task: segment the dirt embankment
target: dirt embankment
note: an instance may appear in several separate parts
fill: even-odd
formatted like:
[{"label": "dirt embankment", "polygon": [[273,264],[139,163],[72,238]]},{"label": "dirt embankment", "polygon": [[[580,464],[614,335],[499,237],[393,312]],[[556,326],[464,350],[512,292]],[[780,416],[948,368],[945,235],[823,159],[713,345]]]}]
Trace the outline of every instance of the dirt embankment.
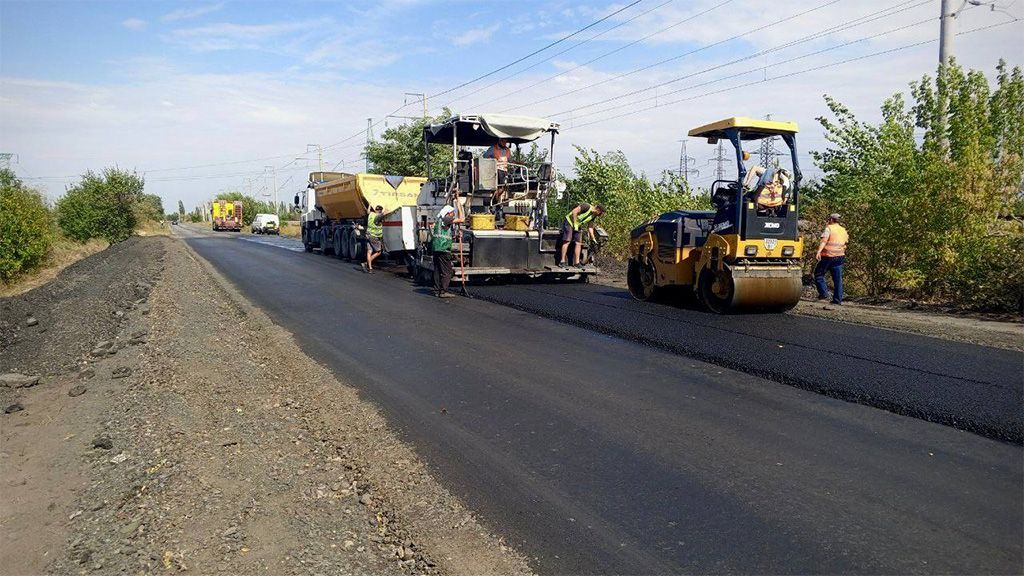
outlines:
[{"label": "dirt embankment", "polygon": [[17,402],[22,410],[0,415],[3,500],[0,522],[3,534],[1,566],[11,573],[149,573],[187,569],[195,573],[253,574],[528,574],[526,561],[479,525],[470,512],[436,482],[419,458],[389,430],[383,417],[351,388],[304,355],[287,333],[242,299],[178,241],[148,237],[119,244],[72,267],[50,285],[1,302],[0,371],[42,375],[40,383],[26,388],[2,388],[4,407]]}]

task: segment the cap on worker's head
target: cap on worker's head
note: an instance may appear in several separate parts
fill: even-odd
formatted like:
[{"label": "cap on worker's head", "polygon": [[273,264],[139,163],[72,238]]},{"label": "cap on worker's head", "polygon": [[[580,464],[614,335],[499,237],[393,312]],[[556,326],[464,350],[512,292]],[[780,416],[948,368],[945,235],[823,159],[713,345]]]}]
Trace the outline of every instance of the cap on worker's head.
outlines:
[{"label": "cap on worker's head", "polygon": [[446,213],[442,218],[443,223],[447,226],[452,224],[454,219],[454,215],[450,213]]},{"label": "cap on worker's head", "polygon": [[841,215],[838,213],[832,213],[830,216],[830,220],[839,221],[841,220]]},{"label": "cap on worker's head", "polygon": [[377,212],[381,212],[383,209],[384,208],[380,205],[378,205],[375,207],[375,211]]},{"label": "cap on worker's head", "polygon": [[749,152],[745,151],[742,151],[742,157],[743,161],[746,161],[750,159],[750,155]]}]

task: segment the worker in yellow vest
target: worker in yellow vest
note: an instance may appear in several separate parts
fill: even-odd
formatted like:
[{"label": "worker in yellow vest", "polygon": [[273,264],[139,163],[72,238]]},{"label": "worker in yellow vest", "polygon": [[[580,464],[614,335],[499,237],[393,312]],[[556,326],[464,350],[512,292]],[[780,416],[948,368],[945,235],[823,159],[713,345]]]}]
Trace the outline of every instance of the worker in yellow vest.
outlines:
[{"label": "worker in yellow vest", "polygon": [[560,258],[558,265],[566,268],[569,244],[574,242],[574,259],[571,266],[577,267],[581,265],[582,237],[582,229],[586,228],[591,241],[596,242],[594,228],[596,219],[605,213],[604,205],[598,204],[592,205],[588,203],[582,203],[567,214],[561,228],[560,245]]},{"label": "worker in yellow vest", "polygon": [[828,291],[825,276],[826,272],[832,276],[833,288],[832,304],[841,305],[843,296],[842,270],[845,260],[845,251],[849,238],[847,231],[840,223],[841,216],[837,213],[832,213],[829,218],[829,222],[821,236],[821,241],[816,256],[818,262],[813,272],[819,300],[828,298]]},{"label": "worker in yellow vest", "polygon": [[377,205],[376,207],[368,210],[366,229],[366,261],[361,264],[364,271],[371,274],[374,272],[373,263],[383,252],[383,246],[382,242],[383,232],[383,206]]}]

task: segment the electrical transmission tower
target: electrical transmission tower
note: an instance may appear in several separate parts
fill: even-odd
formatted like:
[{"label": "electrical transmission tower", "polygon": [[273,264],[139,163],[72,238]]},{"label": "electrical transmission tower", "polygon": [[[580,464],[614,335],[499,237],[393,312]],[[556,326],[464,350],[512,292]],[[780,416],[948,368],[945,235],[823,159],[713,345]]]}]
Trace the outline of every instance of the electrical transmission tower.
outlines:
[{"label": "electrical transmission tower", "polygon": [[[776,137],[772,136],[761,140],[758,154],[760,158],[760,165],[766,168],[773,166],[776,162],[776,158],[784,155],[783,153],[775,149],[775,143]],[[767,114],[764,119],[771,120],[771,114]]]},{"label": "electrical transmission tower", "polygon": [[681,142],[681,144],[678,173],[688,185],[688,178],[690,174],[696,175],[700,174],[698,169],[689,167],[695,160],[694,158],[687,155],[686,146],[687,141],[684,138]]},{"label": "electrical transmission tower", "polygon": [[716,163],[715,172],[715,179],[716,181],[725,179],[725,164],[728,160],[725,150],[723,141],[719,140],[716,150],[716,155],[710,159]]}]

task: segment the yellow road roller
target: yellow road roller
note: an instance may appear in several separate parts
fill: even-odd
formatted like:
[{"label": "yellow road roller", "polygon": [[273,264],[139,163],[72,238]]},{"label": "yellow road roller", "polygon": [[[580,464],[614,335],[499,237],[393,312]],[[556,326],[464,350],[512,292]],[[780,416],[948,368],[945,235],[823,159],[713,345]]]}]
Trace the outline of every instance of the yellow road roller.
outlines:
[{"label": "yellow road roller", "polygon": [[[688,136],[704,138],[712,145],[727,140],[735,153],[738,177],[734,180],[715,180],[710,189],[713,211],[680,211],[666,212],[632,230],[627,275],[628,290],[637,299],[647,301],[665,294],[667,289],[675,287],[685,295],[693,295],[709,309],[718,313],[753,311],[784,311],[796,306],[801,294],[801,260],[803,245],[798,229],[799,184],[801,179],[796,142],[797,123],[734,117],[691,129]],[[758,165],[744,149],[744,144],[757,143],[766,138],[779,138],[785,145],[789,154],[767,155],[769,166]]]}]

